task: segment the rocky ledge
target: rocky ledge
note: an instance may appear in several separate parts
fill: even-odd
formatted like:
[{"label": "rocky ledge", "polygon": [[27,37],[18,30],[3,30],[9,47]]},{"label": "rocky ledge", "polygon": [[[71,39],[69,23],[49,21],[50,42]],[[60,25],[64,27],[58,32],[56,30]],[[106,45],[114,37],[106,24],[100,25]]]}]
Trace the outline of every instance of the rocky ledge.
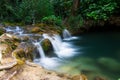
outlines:
[{"label": "rocky ledge", "polygon": [[87,80],[86,76],[82,74],[76,75],[71,75],[60,73],[59,73],[52,71],[47,70],[41,66],[36,64],[32,62],[33,60],[32,50],[33,52],[34,50],[34,46],[31,46],[33,45],[26,42],[21,42],[19,37],[15,36],[16,35],[6,34],[6,33],[0,36],[0,80]]}]

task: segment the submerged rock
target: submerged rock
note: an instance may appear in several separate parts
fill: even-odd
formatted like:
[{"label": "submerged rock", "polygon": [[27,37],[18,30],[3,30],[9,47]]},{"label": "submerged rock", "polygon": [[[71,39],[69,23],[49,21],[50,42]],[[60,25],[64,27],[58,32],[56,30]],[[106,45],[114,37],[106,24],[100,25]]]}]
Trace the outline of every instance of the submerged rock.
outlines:
[{"label": "submerged rock", "polygon": [[103,57],[104,58],[99,58],[98,60],[98,64],[104,68],[106,68],[108,70],[116,72],[120,72],[120,63],[117,61],[111,58],[107,58]]}]

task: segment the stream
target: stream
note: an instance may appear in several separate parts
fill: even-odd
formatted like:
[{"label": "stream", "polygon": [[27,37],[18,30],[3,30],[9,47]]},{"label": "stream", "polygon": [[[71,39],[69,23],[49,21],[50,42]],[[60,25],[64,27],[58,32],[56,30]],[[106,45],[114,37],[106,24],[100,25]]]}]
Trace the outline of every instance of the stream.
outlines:
[{"label": "stream", "polygon": [[[33,41],[35,42],[31,42],[36,46],[37,46],[37,49],[41,57],[39,59],[38,57],[34,59],[34,62],[40,65],[41,65],[47,69],[52,70],[59,72],[66,73],[74,75],[75,74],[85,74],[88,78],[88,80],[97,80],[98,77],[101,80],[119,80],[120,78],[120,38],[120,32],[110,32],[94,33],[84,34],[77,36],[71,36],[69,32],[66,29],[65,32],[63,30],[64,39],[61,38],[61,36],[55,34],[52,36],[47,35],[49,34],[44,34],[42,35],[42,39],[36,40]],[[53,51],[50,51],[51,56],[46,55],[46,54],[42,48],[41,44],[40,44],[42,40],[47,39],[45,38],[49,39],[53,47]],[[24,31],[17,26],[15,29],[10,28],[6,28],[7,32],[13,32],[14,34],[21,35],[25,35],[25,34]],[[33,34],[26,34],[26,35],[31,36]],[[38,37],[40,36],[39,34]],[[53,55],[54,54],[56,55]]]}]

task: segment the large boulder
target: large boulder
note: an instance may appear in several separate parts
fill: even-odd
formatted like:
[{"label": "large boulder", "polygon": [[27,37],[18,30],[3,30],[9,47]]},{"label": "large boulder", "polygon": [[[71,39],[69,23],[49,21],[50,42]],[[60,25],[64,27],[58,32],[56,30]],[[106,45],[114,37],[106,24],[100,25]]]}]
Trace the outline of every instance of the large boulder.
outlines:
[{"label": "large boulder", "polygon": [[12,62],[12,54],[11,56],[12,49],[9,45],[5,44],[0,44],[0,56],[1,54],[0,60],[1,64],[5,64],[9,62]]},{"label": "large boulder", "polygon": [[16,36],[5,33],[6,34],[2,34],[0,37],[0,60],[1,64],[5,64],[8,63],[13,62],[13,60],[12,51],[16,48],[19,43],[19,42]]},{"label": "large boulder", "polygon": [[51,43],[49,39],[44,39],[41,43],[42,47],[45,52],[46,53],[47,53],[51,50],[53,50],[52,44]]},{"label": "large boulder", "polygon": [[33,53],[32,53],[34,49],[34,46],[31,44],[29,43],[24,42],[20,43],[16,49],[12,52],[12,54],[16,59],[21,60],[27,60],[32,61],[33,59]]}]

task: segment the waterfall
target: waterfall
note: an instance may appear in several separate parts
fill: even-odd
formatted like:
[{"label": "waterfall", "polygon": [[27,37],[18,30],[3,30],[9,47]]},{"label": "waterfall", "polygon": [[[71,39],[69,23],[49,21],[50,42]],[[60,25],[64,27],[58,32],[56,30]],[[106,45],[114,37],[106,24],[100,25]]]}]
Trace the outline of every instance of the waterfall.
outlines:
[{"label": "waterfall", "polygon": [[[42,65],[43,66],[47,68],[53,68],[59,65],[61,61],[61,58],[66,58],[74,56],[76,54],[75,49],[76,48],[71,48],[74,46],[68,42],[64,41],[66,40],[70,40],[74,38],[72,37],[71,39],[71,35],[67,29],[66,28],[63,32],[63,36],[65,40],[62,40],[60,36],[56,34],[45,34],[41,35],[37,34],[26,34],[22,33],[25,31],[18,26],[14,27],[10,27],[10,26],[4,29],[7,31],[5,32],[12,33],[19,36],[20,37],[24,36],[28,36],[30,37],[30,41],[35,45],[39,53],[39,54],[41,57],[40,59],[36,58],[34,59],[34,63],[35,62]],[[51,43],[53,47],[53,55],[54,53],[58,56],[56,57],[48,57],[46,56],[44,51],[41,45],[41,42],[45,39],[49,39],[49,40]],[[0,57],[1,59],[1,54]]]},{"label": "waterfall", "polygon": [[38,50],[41,57],[41,58],[45,58],[45,54],[41,45],[40,42],[34,42],[36,43],[32,43],[37,47],[37,51]]},{"label": "waterfall", "polygon": [[[47,34],[43,34],[44,39],[49,39],[53,47],[54,51],[59,51],[60,49],[59,45],[60,47],[60,38],[58,38],[58,36],[56,35],[51,36],[50,36]],[[56,38],[55,36],[56,36],[57,36]]]},{"label": "waterfall", "polygon": [[63,37],[64,39],[69,38],[71,38],[71,36],[70,32],[66,29],[64,29],[63,32]]},{"label": "waterfall", "polygon": [[74,51],[75,51],[72,47],[72,45],[64,42],[62,42],[62,40],[60,36],[55,34],[51,35],[47,34],[43,34],[43,38],[45,39],[49,39],[53,47],[54,51],[57,56],[61,58],[66,57],[70,57],[74,55]]}]

